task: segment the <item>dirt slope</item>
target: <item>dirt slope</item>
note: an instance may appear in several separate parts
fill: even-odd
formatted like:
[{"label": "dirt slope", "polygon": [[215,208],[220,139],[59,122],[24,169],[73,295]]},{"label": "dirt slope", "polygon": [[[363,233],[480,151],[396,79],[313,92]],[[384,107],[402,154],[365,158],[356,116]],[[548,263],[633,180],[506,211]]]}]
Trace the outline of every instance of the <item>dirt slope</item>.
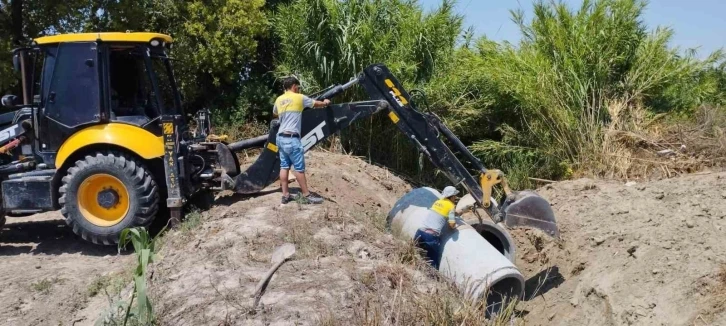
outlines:
[{"label": "dirt slope", "polygon": [[726,187],[726,174],[708,173],[629,186],[616,182],[581,180],[557,183],[539,191],[553,203],[562,232],[563,242],[555,243],[534,232],[515,231],[515,237],[519,245],[518,265],[530,280],[528,285],[536,284],[537,272],[542,276],[549,271],[549,281],[543,285],[543,294],[520,306],[528,311],[527,324],[544,325],[726,325],[723,269],[726,264]]},{"label": "dirt slope", "polygon": [[[347,325],[362,320],[376,320],[381,324],[411,324],[404,314],[377,319],[388,302],[405,307],[426,302],[428,293],[438,293],[440,284],[433,276],[397,263],[408,258],[396,239],[384,234],[382,218],[401,195],[412,188],[389,172],[348,156],[312,152],[308,154],[311,187],[327,199],[323,205],[305,206],[292,203],[281,207],[278,183],[256,197],[222,196],[210,211],[192,215],[183,228],[165,235],[161,258],[150,279],[156,314],[161,325]],[[585,180],[562,182],[540,189],[540,193],[552,202],[562,231],[562,241],[554,241],[534,230],[512,230],[517,246],[517,264],[527,279],[527,300],[518,305],[518,322],[533,325],[726,325],[726,241],[726,174],[710,173],[627,186],[620,182]],[[0,277],[0,325],[90,325],[109,305],[101,289],[124,288],[123,274],[132,264],[133,256],[118,256],[115,249],[92,246],[77,240],[54,213],[31,217],[45,222],[31,224],[27,218],[9,222],[0,233],[0,261],[4,269]],[[276,246],[289,241],[297,244],[297,256],[278,270],[262,300],[263,308],[254,313],[249,312],[250,294],[270,265],[269,259]],[[403,283],[416,288],[415,297],[401,297]]]},{"label": "dirt slope", "polygon": [[[164,302],[157,313],[164,325],[312,325],[346,313],[352,314],[358,307],[357,287],[361,286],[361,279],[387,260],[386,250],[394,241],[391,236],[377,238],[370,235],[373,231],[380,233],[387,212],[397,199],[410,189],[407,184],[384,170],[352,157],[313,152],[306,155],[311,188],[328,200],[321,205],[280,204],[279,183],[273,184],[260,196],[249,198],[234,196],[219,198],[217,207],[204,213],[201,230],[171,234],[161,253],[163,261],[155,267],[153,288],[157,302]],[[269,261],[275,247],[285,242],[292,242],[298,247],[295,259],[285,264],[277,271],[261,302],[263,310],[250,314],[250,298],[259,280],[271,265]]]}]

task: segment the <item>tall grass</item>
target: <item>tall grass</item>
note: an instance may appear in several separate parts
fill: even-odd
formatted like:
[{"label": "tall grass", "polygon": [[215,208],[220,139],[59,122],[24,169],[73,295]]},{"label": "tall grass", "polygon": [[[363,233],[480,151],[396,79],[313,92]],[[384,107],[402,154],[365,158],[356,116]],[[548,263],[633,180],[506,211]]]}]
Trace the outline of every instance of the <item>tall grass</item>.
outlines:
[{"label": "tall grass", "polygon": [[650,109],[646,114],[659,110],[664,111],[684,110],[694,107],[699,103],[699,96],[713,91],[701,83],[686,83],[719,58],[721,53],[715,53],[704,61],[697,60],[691,51],[682,56],[678,50],[667,47],[674,31],[660,28],[650,32],[641,20],[646,2],[630,0],[585,0],[579,9],[570,11],[564,3],[546,3],[541,1],[534,4],[534,17],[528,24],[520,11],[513,14],[525,37],[517,49],[506,44],[487,60],[486,66],[496,84],[517,101],[521,124],[515,131],[504,134],[506,142],[533,147],[544,156],[555,157],[576,169],[585,170],[600,166],[594,173],[601,173],[610,152],[605,133],[606,129],[624,129],[632,119],[631,113],[643,107]]},{"label": "tall grass", "polygon": [[[345,82],[359,73],[370,64],[383,63],[410,89],[429,80],[441,62],[453,53],[462,22],[462,17],[454,13],[453,1],[442,1],[441,6],[426,14],[416,1],[404,0],[375,1],[371,0],[298,0],[279,7],[279,11],[273,19],[276,32],[281,40],[281,55],[278,59],[277,75],[295,74],[302,80],[304,92],[311,93],[332,84]],[[373,162],[387,166],[420,182],[432,182],[436,177],[427,162],[419,162],[419,156],[416,150],[383,114],[364,121],[360,121],[341,132],[340,139],[346,152],[369,157]],[[367,99],[360,87],[335,99],[335,102]]]},{"label": "tall grass", "polygon": [[[461,26],[461,17],[453,13],[453,1],[443,1],[438,9],[425,13],[417,1],[391,0],[296,0],[281,6],[273,21],[282,42],[277,75],[297,74],[302,80],[307,92],[311,92],[329,84],[343,82],[369,64],[381,62],[387,64],[408,90],[421,87],[428,95],[428,101],[413,99],[420,109],[436,112],[487,166],[504,169],[515,188],[534,186],[527,177],[562,179],[577,173],[588,173],[600,176],[611,175],[614,169],[626,170],[622,157],[630,157],[632,152],[615,133],[643,131],[660,114],[692,116],[695,108],[706,103],[723,104],[726,85],[722,51],[717,51],[701,61],[694,50],[670,47],[674,31],[668,28],[650,27],[643,22],[643,14],[648,2],[640,0],[583,0],[579,6],[571,7],[560,1],[534,1],[531,17],[525,17],[522,10],[510,12],[523,37],[518,44],[492,42],[485,37],[476,40]],[[366,122],[360,122],[342,133],[344,149],[406,174],[433,176],[433,169],[419,162],[419,154],[385,118],[374,117]],[[366,98],[360,91],[352,91],[338,101]]]},{"label": "tall grass", "polygon": [[439,112],[448,114],[449,119],[471,143],[471,148],[486,164],[498,166],[513,177],[515,186],[529,186],[525,176],[536,176],[554,179],[567,178],[575,170],[601,175],[613,168],[613,155],[620,149],[607,133],[618,130],[629,131],[643,127],[659,112],[688,112],[703,102],[717,99],[720,91],[713,77],[706,74],[722,57],[720,50],[704,60],[697,60],[694,51],[668,47],[674,31],[666,28],[648,29],[641,19],[647,2],[636,0],[584,0],[579,8],[571,9],[563,2],[538,1],[533,4],[533,17],[528,21],[521,10],[512,12],[513,19],[518,25],[524,37],[519,44],[497,43],[482,39],[472,46],[458,50],[455,64],[440,72],[427,88],[444,99],[434,103]]}]

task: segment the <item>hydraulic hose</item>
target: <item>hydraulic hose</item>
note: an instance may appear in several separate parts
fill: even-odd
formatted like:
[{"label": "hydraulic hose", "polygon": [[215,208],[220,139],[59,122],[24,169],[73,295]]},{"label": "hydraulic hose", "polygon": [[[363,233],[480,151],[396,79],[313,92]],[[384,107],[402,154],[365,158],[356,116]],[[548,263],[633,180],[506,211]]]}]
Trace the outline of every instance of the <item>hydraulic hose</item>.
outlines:
[{"label": "hydraulic hose", "polygon": [[228,147],[232,152],[237,152],[245,149],[256,148],[262,148],[267,140],[269,136],[264,134],[263,136],[259,136],[254,138],[248,139],[233,143],[229,144]]}]

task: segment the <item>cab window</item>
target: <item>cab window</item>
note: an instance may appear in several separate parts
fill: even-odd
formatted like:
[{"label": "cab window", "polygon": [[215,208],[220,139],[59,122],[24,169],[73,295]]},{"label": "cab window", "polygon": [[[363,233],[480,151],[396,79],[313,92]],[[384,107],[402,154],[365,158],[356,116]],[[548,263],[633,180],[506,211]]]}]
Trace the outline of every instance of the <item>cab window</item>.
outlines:
[{"label": "cab window", "polygon": [[49,86],[45,94],[45,110],[46,116],[68,127],[73,127],[84,124],[99,121],[100,116],[99,71],[97,65],[97,51],[95,43],[61,43],[58,47],[55,59],[47,63],[54,64]]},{"label": "cab window", "polygon": [[159,115],[156,99],[142,52],[135,47],[126,48],[120,47],[113,47],[110,52],[109,58],[110,68],[110,113],[112,120],[121,121],[137,124],[143,124]]}]

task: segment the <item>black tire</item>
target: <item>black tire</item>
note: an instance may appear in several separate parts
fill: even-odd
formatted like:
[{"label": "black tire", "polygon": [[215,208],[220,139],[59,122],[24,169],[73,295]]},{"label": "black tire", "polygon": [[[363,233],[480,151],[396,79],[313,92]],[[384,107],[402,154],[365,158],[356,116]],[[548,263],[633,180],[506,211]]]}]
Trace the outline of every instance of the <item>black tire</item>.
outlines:
[{"label": "black tire", "polygon": [[[67,175],[62,179],[62,185],[59,189],[61,210],[67,224],[74,232],[85,240],[95,244],[112,245],[118,243],[121,232],[126,228],[141,227],[148,227],[156,215],[159,204],[158,188],[154,179],[143,164],[137,160],[121,153],[115,152],[98,152],[94,156],[88,155],[82,160],[78,160],[74,166],[68,169]],[[79,207],[79,189],[84,181],[90,177],[99,175],[110,175],[122,183],[128,196],[126,205],[128,209],[118,222],[111,222],[116,224],[104,226],[91,222],[83,213]]]}]

